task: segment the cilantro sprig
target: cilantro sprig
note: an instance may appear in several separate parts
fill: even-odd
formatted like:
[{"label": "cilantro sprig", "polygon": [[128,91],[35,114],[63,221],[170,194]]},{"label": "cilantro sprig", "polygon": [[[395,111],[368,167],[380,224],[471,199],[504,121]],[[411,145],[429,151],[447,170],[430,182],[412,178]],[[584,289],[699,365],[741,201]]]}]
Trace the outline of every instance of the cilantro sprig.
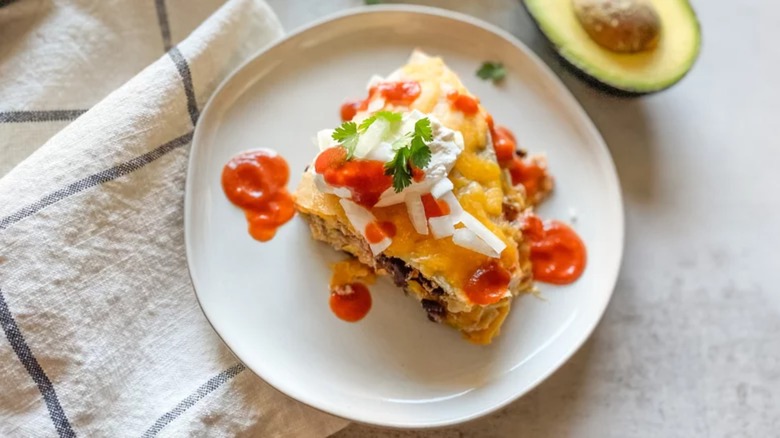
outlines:
[{"label": "cilantro sprig", "polygon": [[477,76],[484,80],[491,80],[495,83],[501,81],[505,77],[506,73],[504,66],[500,62],[496,62],[486,61],[481,66],[476,72]]},{"label": "cilantro sprig", "polygon": [[416,121],[413,132],[408,133],[394,142],[393,147],[396,153],[393,159],[385,164],[385,174],[393,177],[393,186],[395,192],[400,192],[411,184],[412,178],[412,166],[422,169],[429,164],[431,157],[431,151],[425,142],[430,142],[433,137],[429,118],[424,118]]},{"label": "cilantro sprig", "polygon": [[332,137],[335,141],[339,142],[341,146],[347,150],[347,160],[352,159],[359,140],[359,136],[367,131],[370,126],[378,119],[383,119],[391,123],[399,123],[402,119],[402,114],[390,111],[378,111],[359,124],[351,121],[345,122],[334,130]]},{"label": "cilantro sprig", "polygon": [[358,125],[354,122],[348,121],[350,122],[345,122],[334,130],[332,137],[334,140],[339,142],[341,146],[347,150],[347,159],[351,159],[353,157],[359,138]]},{"label": "cilantro sprig", "polygon": [[[415,123],[413,132],[407,133],[392,143],[392,148],[395,152],[394,158],[385,164],[385,174],[393,177],[393,187],[396,192],[400,192],[405,188],[410,185],[413,177],[412,172],[413,167],[422,169],[428,165],[431,159],[431,151],[426,142],[432,141],[433,136],[429,118],[422,118]],[[378,111],[358,124],[351,121],[345,122],[335,129],[331,137],[347,150],[347,160],[352,159],[360,138],[376,120],[383,119],[391,124],[401,123],[402,119],[402,113],[387,111]]]}]

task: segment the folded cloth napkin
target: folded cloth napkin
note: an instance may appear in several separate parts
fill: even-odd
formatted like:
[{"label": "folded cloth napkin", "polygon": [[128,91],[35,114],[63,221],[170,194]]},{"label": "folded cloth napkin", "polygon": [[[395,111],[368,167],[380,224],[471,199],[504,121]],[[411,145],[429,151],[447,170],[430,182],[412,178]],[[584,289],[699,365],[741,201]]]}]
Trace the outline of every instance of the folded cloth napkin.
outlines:
[{"label": "folded cloth napkin", "polygon": [[[57,0],[0,0],[0,135],[0,162],[34,152],[0,180],[0,437],[87,436],[91,437],[158,436],[326,436],[347,423],[302,405],[275,391],[239,363],[215,335],[196,303],[186,265],[182,224],[183,191],[188,150],[199,111],[220,81],[249,56],[281,35],[281,27],[266,3],[256,0],[229,0],[192,32],[198,20],[214,11],[219,2],[181,0],[131,1]],[[105,97],[100,94],[136,72],[135,77]],[[42,136],[63,129],[42,145]],[[158,59],[139,72],[141,62]]]}]

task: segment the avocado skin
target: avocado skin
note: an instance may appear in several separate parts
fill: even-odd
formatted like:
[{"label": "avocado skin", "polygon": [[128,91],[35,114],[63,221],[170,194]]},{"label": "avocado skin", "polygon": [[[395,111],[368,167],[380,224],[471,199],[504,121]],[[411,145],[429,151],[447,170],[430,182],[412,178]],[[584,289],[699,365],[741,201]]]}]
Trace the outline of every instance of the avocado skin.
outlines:
[{"label": "avocado skin", "polygon": [[587,84],[591,87],[601,92],[615,97],[628,98],[635,98],[662,91],[672,86],[674,83],[666,87],[651,91],[646,91],[642,92],[626,90],[612,86],[599,80],[595,77],[588,74],[578,68],[559,53],[552,43],[550,43],[556,56],[560,63],[566,67],[568,71]]},{"label": "avocado skin", "polygon": [[[645,91],[638,91],[620,88],[610,85],[587,73],[580,69],[559,53],[558,48],[542,29],[540,25],[526,4],[525,0],[519,0],[526,13],[531,19],[538,31],[544,36],[548,43],[552,47],[557,59],[563,65],[578,78],[593,88],[604,93],[617,97],[628,98],[634,98],[656,93],[668,89],[680,81],[689,74],[698,59],[698,53],[694,62],[688,70],[676,81],[658,89]],[[696,14],[694,14],[697,31],[701,35],[701,27]],[[702,51],[700,47],[698,52]]]}]

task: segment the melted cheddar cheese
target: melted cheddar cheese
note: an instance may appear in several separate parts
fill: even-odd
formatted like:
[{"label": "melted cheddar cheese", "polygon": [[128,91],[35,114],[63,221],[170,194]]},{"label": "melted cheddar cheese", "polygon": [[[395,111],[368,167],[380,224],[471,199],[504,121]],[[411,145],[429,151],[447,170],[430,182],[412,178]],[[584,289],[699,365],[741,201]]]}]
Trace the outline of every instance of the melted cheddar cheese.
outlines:
[{"label": "melted cheddar cheese", "polygon": [[[402,68],[402,79],[416,81],[421,84],[422,92],[409,108],[389,106],[385,109],[400,111],[416,109],[424,113],[431,113],[447,127],[462,133],[464,141],[464,149],[449,176],[455,187],[454,192],[462,207],[486,226],[507,245],[501,256],[501,264],[512,273],[519,268],[517,245],[514,239],[516,231],[501,221],[504,192],[502,187],[501,170],[495,159],[493,151],[487,147],[489,131],[486,119],[487,113],[481,106],[476,114],[468,116],[452,107],[446,95],[454,90],[463,95],[469,95],[468,91],[455,74],[445,66],[441,58],[425,57],[414,58]],[[420,235],[414,230],[404,204],[371,210],[379,220],[390,221],[396,225],[397,232],[390,247],[384,251],[387,255],[409,260],[418,266],[423,275],[443,279],[459,291],[476,270],[490,259],[486,256],[454,244],[451,238],[434,239],[431,235]]]},{"label": "melted cheddar cheese", "polygon": [[[462,207],[507,244],[500,257],[500,264],[515,277],[524,277],[517,245],[518,231],[502,219],[502,205],[505,193],[501,170],[495,159],[494,151],[489,146],[489,129],[486,119],[487,113],[481,105],[476,113],[467,116],[453,107],[446,95],[452,91],[471,96],[455,74],[447,68],[441,58],[423,56],[413,58],[391,80],[418,81],[422,92],[410,106],[385,105],[384,109],[395,111],[409,111],[414,109],[433,115],[445,126],[462,134],[464,141],[464,149],[449,175],[454,187],[454,193]],[[489,261],[489,257],[454,244],[451,237],[436,239],[431,235],[422,235],[416,232],[409,218],[405,203],[386,207],[373,207],[372,212],[379,221],[391,221],[397,229],[392,243],[384,252],[387,256],[399,258],[415,266],[423,275],[447,284],[463,303],[470,303],[462,289],[477,269]],[[343,225],[350,223],[339,203],[339,199],[334,195],[321,193],[314,186],[311,174],[307,172],[298,190],[298,208],[323,217],[332,216]]]}]

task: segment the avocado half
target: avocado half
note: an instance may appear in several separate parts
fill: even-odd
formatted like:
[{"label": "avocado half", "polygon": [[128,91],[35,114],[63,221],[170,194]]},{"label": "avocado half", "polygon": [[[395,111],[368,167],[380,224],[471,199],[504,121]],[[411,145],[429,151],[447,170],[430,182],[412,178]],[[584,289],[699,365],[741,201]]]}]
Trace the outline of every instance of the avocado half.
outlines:
[{"label": "avocado half", "polygon": [[664,90],[679,81],[692,67],[700,50],[701,38],[700,27],[694,11],[687,0],[651,0],[661,22],[661,32],[654,48],[636,53],[620,53],[609,50],[600,45],[589,36],[576,16],[572,0],[524,0],[525,7],[540,29],[566,63],[592,84],[605,91],[620,95],[640,95]]}]

